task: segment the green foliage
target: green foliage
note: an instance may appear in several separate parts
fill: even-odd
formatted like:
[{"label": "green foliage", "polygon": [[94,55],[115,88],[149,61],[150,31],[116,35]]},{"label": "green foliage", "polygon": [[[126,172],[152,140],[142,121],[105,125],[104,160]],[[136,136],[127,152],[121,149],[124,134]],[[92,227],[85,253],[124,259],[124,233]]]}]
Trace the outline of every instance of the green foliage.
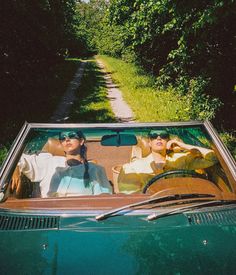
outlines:
[{"label": "green foliage", "polygon": [[[83,38],[87,46],[87,50],[91,53],[96,53],[98,48],[102,48],[105,53],[106,49],[107,44],[109,48],[111,44],[112,38],[109,36],[114,33],[108,28],[106,23],[103,23],[107,20],[105,16],[108,5],[107,0],[92,0],[88,2],[77,2],[76,9],[76,16],[79,24],[77,26],[77,32],[80,37]],[[111,46],[108,51],[112,50]]]},{"label": "green foliage", "polygon": [[[215,110],[221,104],[218,99],[210,98],[208,95],[201,93],[208,80],[204,79],[193,79],[189,81],[190,83],[185,85],[190,86],[190,91],[188,93],[180,95],[176,90],[169,86],[169,88],[164,90],[157,89],[154,77],[145,73],[142,69],[136,65],[127,63],[118,59],[105,56],[98,56],[106,66],[106,70],[112,72],[112,78],[122,91],[124,97],[131,107],[137,120],[141,122],[180,121],[187,121],[193,119],[201,120],[214,118]],[[225,132],[221,134],[221,137],[228,148],[236,160],[236,137],[235,132]]]},{"label": "green foliage", "polygon": [[134,51],[133,47],[129,46],[123,49],[122,50],[121,59],[125,61],[126,62],[133,63],[137,63],[138,65],[138,59]]},{"label": "green foliage", "polygon": [[236,132],[234,131],[235,132],[230,132],[226,133],[226,132],[220,134],[221,138],[226,145],[229,150],[233,156],[236,161]]},{"label": "green foliage", "polygon": [[96,46],[100,54],[109,54],[110,56],[117,57],[121,56],[122,54],[123,49],[125,48],[123,42],[119,39],[118,38],[123,36],[123,32],[121,28],[114,26],[110,27],[105,25],[103,26],[102,27],[102,33],[100,33],[96,42]]},{"label": "green foliage", "polygon": [[205,87],[207,84],[206,80],[205,82],[200,76],[199,78],[190,80],[189,85],[189,90],[186,96],[186,100],[188,107],[189,105],[189,110],[191,119],[196,120],[210,120],[214,118],[215,116],[216,111],[221,105],[222,104],[218,98],[212,98],[204,93]]},{"label": "green foliage", "polygon": [[[206,0],[202,1],[146,0],[112,0],[104,16],[101,31],[113,39],[106,39],[106,43],[97,44],[99,53],[103,53],[137,63],[157,77],[157,84],[160,89],[167,89],[172,86],[181,95],[187,95],[192,109],[191,117],[204,118],[212,118],[216,116],[218,124],[224,123],[225,127],[231,128],[236,126],[233,120],[228,120],[228,112],[235,113],[236,99],[233,93],[235,83],[236,67],[234,60],[236,59],[236,40],[234,24],[236,7],[236,0],[227,1],[217,0],[210,1]],[[224,103],[219,110],[220,101]]]},{"label": "green foliage", "polygon": [[6,157],[8,150],[8,148],[4,146],[0,146],[0,167],[2,163]]},{"label": "green foliage", "polygon": [[127,63],[118,59],[104,56],[97,56],[106,64],[106,70],[112,72],[112,78],[119,86],[125,99],[131,107],[137,120],[144,122],[168,121],[189,120],[190,118],[189,111],[185,110],[186,106],[186,99],[178,94],[174,89],[169,89],[164,91],[155,89],[155,78],[152,76],[146,73],[136,65]]},{"label": "green foliage", "polygon": [[10,93],[6,101],[2,102],[1,115],[0,119],[2,132],[0,138],[0,148],[2,144],[6,145],[7,142],[12,143],[19,131],[25,121],[32,122],[48,122],[53,113],[59,103],[67,88],[69,83],[72,79],[79,65],[80,61],[77,59],[67,59],[50,68],[46,76],[39,75],[34,85],[29,88],[25,87],[24,93],[21,93],[19,97],[13,98],[12,99]]},{"label": "green foliage", "polygon": [[[18,129],[24,120],[30,120],[34,117],[47,118],[48,114],[47,108],[54,105],[48,102],[56,101],[56,95],[47,83],[53,79],[59,82],[60,76],[54,73],[56,67],[67,55],[84,56],[90,53],[99,53],[121,58],[125,61],[141,65],[145,71],[154,76],[151,82],[156,84],[146,85],[146,79],[140,69],[134,69],[143,76],[137,82],[135,74],[125,79],[132,85],[127,87],[127,99],[135,94],[137,102],[136,109],[138,113],[138,102],[141,97],[146,107],[153,104],[152,111],[156,120],[177,120],[214,118],[218,128],[236,129],[236,120],[232,118],[236,107],[235,81],[236,75],[236,34],[235,30],[236,0],[228,0],[177,1],[171,0],[92,0],[88,1],[64,0],[44,0],[32,1],[23,0],[19,1],[6,1],[1,5],[0,48],[1,52],[0,59],[1,64],[0,79],[0,100],[1,104],[0,115],[0,124],[7,136],[13,134],[10,129]],[[38,110],[32,102],[32,97],[45,107],[45,111]],[[147,101],[147,94],[151,88],[151,101]],[[160,103],[157,111],[155,107],[157,97]],[[23,111],[23,106],[28,106],[28,115]],[[135,88],[139,91],[136,96]],[[62,91],[58,88],[58,95]]]},{"label": "green foliage", "polygon": [[[0,77],[0,124],[4,134],[1,135],[0,144],[7,137],[13,139],[24,121],[45,121],[51,115],[52,109],[49,112],[49,108],[54,108],[57,101],[61,93],[65,91],[65,83],[67,85],[72,76],[65,81],[66,77],[70,74],[71,70],[62,75],[56,70],[63,64],[67,70],[66,62],[64,63],[65,56],[73,52],[79,55],[85,52],[86,45],[77,32],[77,25],[81,24],[76,15],[76,0],[60,0],[56,1],[48,0],[29,1],[25,0],[19,1],[4,1],[1,6],[0,14],[1,18],[0,33],[0,37],[1,43],[0,48],[1,52],[0,59],[1,66]],[[55,85],[56,81],[60,86]]]}]

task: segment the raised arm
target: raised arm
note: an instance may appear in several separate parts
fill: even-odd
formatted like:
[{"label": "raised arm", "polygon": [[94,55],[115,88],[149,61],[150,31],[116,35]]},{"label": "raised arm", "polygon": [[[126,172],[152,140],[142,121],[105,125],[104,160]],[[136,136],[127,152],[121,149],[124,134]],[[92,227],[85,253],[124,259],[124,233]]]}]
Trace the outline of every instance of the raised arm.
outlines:
[{"label": "raised arm", "polygon": [[174,151],[183,150],[185,151],[186,155],[186,164],[188,169],[203,169],[211,166],[217,163],[218,161],[214,152],[212,149],[205,148],[188,144],[186,144],[180,141],[176,140],[169,140],[167,144],[167,149],[169,150],[173,149]]}]

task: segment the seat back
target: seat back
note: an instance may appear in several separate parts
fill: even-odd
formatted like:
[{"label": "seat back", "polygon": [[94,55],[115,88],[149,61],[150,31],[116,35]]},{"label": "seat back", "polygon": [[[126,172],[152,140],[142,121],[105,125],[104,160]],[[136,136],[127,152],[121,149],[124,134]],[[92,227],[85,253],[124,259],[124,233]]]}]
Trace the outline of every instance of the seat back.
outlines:
[{"label": "seat back", "polygon": [[[138,141],[137,145],[132,146],[131,155],[130,159],[131,161],[135,159],[145,157],[149,155],[151,151],[150,148],[148,140],[148,138],[144,137],[137,137],[137,141]],[[45,144],[42,149],[42,152],[47,152],[57,156],[65,156],[65,151],[64,153],[63,148],[59,140],[55,138],[49,138],[47,142]]]},{"label": "seat back", "polygon": [[[101,147],[100,141],[87,141],[86,146],[88,149],[87,156],[89,161],[100,165],[104,167],[108,178],[113,184],[113,189],[115,193],[119,193],[117,182],[117,178],[122,165],[119,164],[121,163],[123,164],[129,161],[129,158],[132,154],[133,148],[131,151],[131,146],[127,147],[118,147],[120,148],[114,147]],[[49,138],[45,145],[44,145],[41,152],[47,152],[53,155],[58,156],[65,156],[65,153],[61,144],[59,140],[55,138]],[[144,153],[148,154],[146,151]],[[142,141],[139,142],[142,143]]]},{"label": "seat back", "polygon": [[[148,138],[139,136],[138,138],[137,136],[137,141],[138,141],[136,145],[132,146],[131,151],[131,152],[124,147],[126,158],[121,158],[123,159],[119,162],[114,163],[112,167],[112,175],[114,190],[115,193],[119,193],[118,181],[118,177],[123,165],[124,164],[134,160],[137,159],[145,157],[149,155],[151,151],[150,148],[148,140]],[[121,151],[121,148],[118,150]],[[116,156],[119,154],[115,154]],[[117,157],[116,160],[117,162]]]},{"label": "seat back", "polygon": [[65,153],[62,146],[60,141],[58,140],[60,139],[53,138],[49,138],[45,145],[43,146],[42,151],[42,152],[46,152],[50,153],[55,156],[65,156]]},{"label": "seat back", "polygon": [[136,138],[138,142],[137,145],[133,146],[132,147],[131,157],[130,160],[132,161],[136,159],[142,158],[148,156],[151,152],[148,139],[149,138],[140,136]]}]

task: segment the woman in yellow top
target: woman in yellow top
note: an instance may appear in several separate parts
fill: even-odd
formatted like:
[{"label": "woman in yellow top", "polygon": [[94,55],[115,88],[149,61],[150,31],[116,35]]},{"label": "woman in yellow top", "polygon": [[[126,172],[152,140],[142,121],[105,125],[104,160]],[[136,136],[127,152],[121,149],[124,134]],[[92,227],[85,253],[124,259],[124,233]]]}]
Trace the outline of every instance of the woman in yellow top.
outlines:
[{"label": "woman in yellow top", "polygon": [[[141,192],[143,188],[152,177],[165,171],[183,169],[190,170],[194,170],[207,168],[215,164],[217,161],[214,151],[206,148],[186,144],[176,139],[170,139],[168,131],[151,131],[148,136],[151,153],[146,157],[138,159],[123,165],[123,166],[118,177],[118,181],[119,191],[126,194],[132,193]],[[178,152],[172,149],[178,147]],[[171,153],[167,155],[167,151],[171,151]]]}]

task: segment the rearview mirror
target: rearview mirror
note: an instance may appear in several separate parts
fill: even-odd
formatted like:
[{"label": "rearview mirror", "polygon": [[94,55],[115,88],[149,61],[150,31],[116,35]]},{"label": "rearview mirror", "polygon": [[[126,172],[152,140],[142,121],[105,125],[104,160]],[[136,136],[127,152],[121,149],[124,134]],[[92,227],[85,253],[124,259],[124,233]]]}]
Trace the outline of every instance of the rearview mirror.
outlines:
[{"label": "rearview mirror", "polygon": [[116,133],[118,134],[110,135],[104,135],[101,140],[101,145],[104,146],[127,146],[136,145],[137,143],[137,139],[135,135],[131,134],[122,134]]}]

